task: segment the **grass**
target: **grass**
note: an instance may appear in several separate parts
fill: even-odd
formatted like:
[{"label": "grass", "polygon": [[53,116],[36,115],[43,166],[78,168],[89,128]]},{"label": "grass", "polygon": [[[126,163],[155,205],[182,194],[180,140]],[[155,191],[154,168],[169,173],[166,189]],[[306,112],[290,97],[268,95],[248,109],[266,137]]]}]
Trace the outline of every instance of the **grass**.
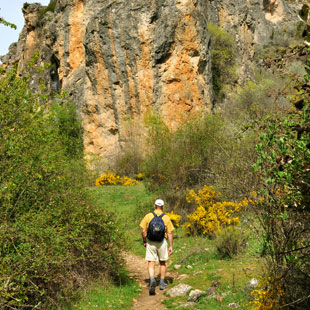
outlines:
[{"label": "grass", "polygon": [[105,281],[94,283],[82,292],[79,297],[79,301],[70,305],[66,308],[62,308],[65,310],[102,310],[109,309],[114,310],[125,309],[131,309],[133,302],[133,298],[136,298],[141,291],[141,289],[137,283],[134,278],[127,277],[124,283],[121,283],[117,285],[109,281]]},{"label": "grass", "polygon": [[[175,279],[171,287],[181,283],[189,284],[195,289],[207,291],[213,281],[220,281],[217,290],[220,295],[227,294],[220,303],[217,299],[207,299],[203,298],[190,309],[205,309],[210,310],[227,309],[229,303],[237,303],[245,310],[249,291],[247,285],[250,279],[260,277],[262,267],[258,253],[259,245],[256,236],[251,235],[248,247],[241,253],[233,259],[221,259],[217,252],[215,244],[212,240],[200,236],[194,237],[186,236],[182,228],[177,228],[174,233],[174,252],[170,258],[171,264],[169,268],[172,272],[175,264],[181,264],[178,274],[186,274],[188,278],[181,280]],[[143,183],[132,187],[116,186],[92,187],[90,191],[94,199],[103,207],[115,213],[119,227],[126,232],[127,250],[141,257],[145,255],[145,250],[142,244],[139,226],[140,221],[146,213],[152,211],[155,197],[145,189]],[[106,284],[96,284],[86,289],[80,302],[71,306],[70,310],[81,309],[130,309],[132,305],[132,300],[138,296],[140,289],[134,280],[130,278],[127,282],[120,285]],[[178,306],[185,303],[188,297],[169,298],[164,302],[167,308],[174,309]]]},{"label": "grass", "polygon": [[114,212],[118,221],[118,225],[123,228],[126,234],[127,245],[127,249],[136,254],[142,256],[145,254],[140,231],[139,224],[145,214],[149,212],[153,211],[153,206],[155,199],[151,193],[147,192],[143,184],[141,182],[134,186],[125,187],[120,185],[114,186],[95,187],[89,188],[95,200],[108,210]]}]

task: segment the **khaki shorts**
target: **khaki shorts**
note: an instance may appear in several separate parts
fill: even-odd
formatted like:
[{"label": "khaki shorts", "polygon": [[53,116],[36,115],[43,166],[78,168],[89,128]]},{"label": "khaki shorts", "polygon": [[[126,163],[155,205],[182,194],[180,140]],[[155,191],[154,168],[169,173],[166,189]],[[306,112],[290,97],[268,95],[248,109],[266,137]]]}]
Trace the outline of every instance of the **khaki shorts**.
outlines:
[{"label": "khaki shorts", "polygon": [[165,238],[164,240],[160,242],[147,240],[146,250],[146,254],[145,259],[148,261],[159,261],[157,260],[163,261],[167,261],[168,259],[168,248],[167,241]]}]

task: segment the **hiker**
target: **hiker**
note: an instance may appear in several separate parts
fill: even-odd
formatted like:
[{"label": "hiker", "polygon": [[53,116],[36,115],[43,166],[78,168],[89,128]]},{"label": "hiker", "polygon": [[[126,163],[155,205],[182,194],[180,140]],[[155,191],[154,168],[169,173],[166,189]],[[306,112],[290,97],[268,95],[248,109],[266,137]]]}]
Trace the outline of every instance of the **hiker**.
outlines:
[{"label": "hiker", "polygon": [[[147,214],[140,223],[140,227],[142,228],[142,235],[144,246],[146,249],[146,254],[145,258],[148,262],[148,270],[150,278],[149,293],[151,295],[155,295],[156,280],[154,275],[155,273],[155,262],[159,260],[160,266],[160,290],[166,289],[168,285],[165,280],[166,270],[166,262],[173,251],[173,236],[172,231],[175,229],[168,215],[163,213],[164,203],[163,199],[156,199],[154,206],[154,212]],[[169,242],[169,247],[168,249],[167,237]]]}]

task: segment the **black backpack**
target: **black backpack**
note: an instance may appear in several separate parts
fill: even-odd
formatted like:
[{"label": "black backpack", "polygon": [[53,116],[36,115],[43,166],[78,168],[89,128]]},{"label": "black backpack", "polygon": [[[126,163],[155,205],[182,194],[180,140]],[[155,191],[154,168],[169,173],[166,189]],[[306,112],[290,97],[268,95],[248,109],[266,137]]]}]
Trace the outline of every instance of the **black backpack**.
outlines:
[{"label": "black backpack", "polygon": [[159,241],[159,242],[163,240],[165,236],[165,226],[164,222],[162,218],[165,214],[163,213],[159,216],[156,215],[155,212],[152,212],[154,216],[152,220],[150,221],[147,232],[147,238],[151,241]]}]

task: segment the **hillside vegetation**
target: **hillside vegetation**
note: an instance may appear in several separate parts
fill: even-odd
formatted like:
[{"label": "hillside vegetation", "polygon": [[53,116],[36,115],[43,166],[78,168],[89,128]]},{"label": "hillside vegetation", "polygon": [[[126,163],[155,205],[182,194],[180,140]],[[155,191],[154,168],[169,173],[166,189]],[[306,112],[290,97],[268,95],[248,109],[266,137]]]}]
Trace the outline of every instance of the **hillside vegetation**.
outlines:
[{"label": "hillside vegetation", "polygon": [[[16,69],[1,69],[0,92],[0,309],[130,309],[141,289],[125,269],[122,255],[126,250],[143,257],[144,251],[138,226],[142,217],[152,209],[155,197],[166,201],[166,210],[176,226],[174,253],[171,257],[170,271],[178,265],[180,277],[175,277],[169,287],[184,283],[204,292],[201,299],[190,305],[192,309],[223,309],[232,304],[243,309],[261,310],[272,309],[310,309],[309,235],[310,151],[310,62],[306,60],[310,51],[303,45],[264,48],[259,54],[264,61],[251,81],[237,86],[233,42],[230,36],[217,27],[208,25],[212,38],[213,82],[216,104],[212,114],[201,113],[188,117],[181,126],[173,131],[165,124],[160,115],[154,112],[147,113],[142,125],[128,122],[132,134],[124,141],[122,154],[112,162],[89,171],[83,158],[82,129],[75,107],[66,94],[50,94],[42,81],[37,93],[30,90],[29,83],[31,72],[42,73],[48,66],[39,67],[35,58],[27,70],[18,75]],[[183,308],[188,296],[167,299],[165,303],[168,308]],[[257,284],[249,286],[249,280],[257,278]],[[303,20],[307,29],[308,17]]]},{"label": "hillside vegetation", "polygon": [[[82,128],[75,114],[75,107],[67,100],[65,95],[59,96],[51,103],[49,95],[41,84],[41,91],[34,93],[29,89],[29,75],[25,72],[23,77],[18,77],[14,69],[9,72],[2,71],[0,81],[0,246],[0,299],[1,309],[51,309],[57,307],[79,287],[85,285],[90,277],[95,278],[102,272],[113,278],[119,278],[121,260],[119,254],[123,238],[117,231],[114,225],[112,216],[104,208],[99,208],[86,191],[89,176],[82,158],[83,150],[81,137]],[[37,69],[34,61],[30,70]]]}]

